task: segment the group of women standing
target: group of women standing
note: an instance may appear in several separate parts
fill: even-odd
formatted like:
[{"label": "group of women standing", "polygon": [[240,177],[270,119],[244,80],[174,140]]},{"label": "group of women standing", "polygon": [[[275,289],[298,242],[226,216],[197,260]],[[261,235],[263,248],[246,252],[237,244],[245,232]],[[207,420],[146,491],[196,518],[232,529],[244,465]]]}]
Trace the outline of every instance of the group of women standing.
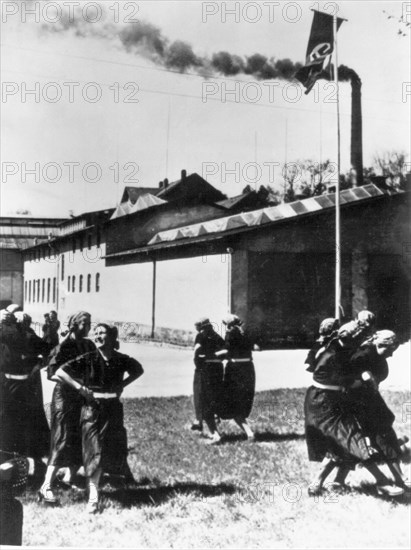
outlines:
[{"label": "group of women standing", "polygon": [[203,431],[203,423],[205,422],[211,435],[211,444],[218,443],[221,439],[217,426],[217,422],[222,419],[234,419],[247,438],[253,438],[253,433],[247,421],[252,408],[255,390],[255,372],[252,357],[253,346],[241,327],[242,323],[238,316],[230,314],[223,321],[226,327],[225,340],[216,332],[208,318],[202,318],[195,325],[197,332],[194,349],[194,362],[195,366],[194,383],[194,404],[197,422],[192,425],[193,430]]},{"label": "group of women standing", "polygon": [[39,499],[51,505],[58,502],[53,490],[53,483],[59,468],[68,467],[70,474],[64,481],[70,483],[72,476],[82,464],[87,477],[89,498],[87,506],[88,513],[96,513],[99,509],[99,483],[102,472],[123,475],[129,482],[133,477],[127,463],[127,437],[123,419],[123,407],[119,398],[124,388],[144,373],[140,363],[134,359],[117,351],[119,346],[117,329],[101,322],[95,329],[95,344],[87,338],[91,325],[91,315],[85,311],[81,311],[70,318],[68,335],[54,350],[48,366],[49,379],[56,381],[53,393],[51,407],[51,428],[50,451],[45,479],[39,491]]},{"label": "group of women standing", "polygon": [[3,452],[32,458],[31,470],[37,475],[42,475],[44,466],[41,459],[48,455],[50,432],[43,406],[43,399],[39,355],[47,356],[50,350],[48,344],[37,335],[31,327],[31,316],[19,310],[19,306],[13,305],[0,312],[0,423],[0,448]]},{"label": "group of women standing", "polygon": [[[358,464],[363,464],[376,479],[378,492],[390,496],[398,496],[409,490],[411,483],[402,473],[399,462],[401,441],[397,437],[393,427],[394,417],[378,390],[378,386],[388,375],[388,367],[386,359],[392,355],[399,345],[395,334],[389,330],[374,331],[374,316],[370,311],[359,312],[358,319],[339,327],[336,319],[325,319],[320,326],[320,337],[307,358],[308,371],[313,373],[313,381],[306,394],[305,401],[306,442],[310,461],[322,462],[320,472],[309,488],[309,494],[318,494],[329,474],[337,467],[337,474],[332,487],[342,487],[348,474]],[[390,480],[379,467],[383,464],[387,465],[392,474],[394,481]]]},{"label": "group of women standing", "polygon": [[[67,473],[63,480],[67,486],[72,484],[74,474],[83,465],[87,479],[89,499],[87,509],[91,514],[99,511],[99,496],[98,487],[102,473],[115,474],[123,477],[126,482],[135,481],[127,463],[127,434],[124,426],[122,405],[119,398],[124,388],[144,373],[139,362],[117,351],[119,346],[117,329],[103,323],[97,325],[94,332],[95,345],[88,337],[91,325],[91,315],[83,310],[70,317],[67,334],[61,342],[51,350],[47,339],[40,339],[29,326],[31,320],[27,314],[7,311],[1,311],[0,342],[2,349],[1,375],[0,434],[0,449],[28,457],[34,457],[44,476],[44,464],[40,459],[48,457],[44,480],[38,493],[39,500],[52,506],[59,502],[52,488],[60,468],[66,468]],[[45,416],[41,387],[39,355],[47,359],[48,378],[56,382],[53,392],[50,410],[50,430]],[[50,337],[49,330],[45,336]]]}]

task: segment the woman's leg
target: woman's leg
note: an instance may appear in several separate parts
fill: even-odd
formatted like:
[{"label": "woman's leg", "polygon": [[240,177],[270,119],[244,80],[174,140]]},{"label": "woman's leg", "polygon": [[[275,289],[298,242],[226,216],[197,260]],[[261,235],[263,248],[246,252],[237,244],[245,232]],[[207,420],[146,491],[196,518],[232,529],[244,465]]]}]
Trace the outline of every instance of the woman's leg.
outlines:
[{"label": "woman's leg", "polygon": [[403,473],[400,465],[399,462],[395,461],[396,462],[388,462],[388,466],[390,470],[394,477],[395,483],[401,487],[403,487],[408,490],[411,488],[410,482]]},{"label": "woman's leg", "polygon": [[321,468],[316,479],[311,483],[308,489],[308,493],[312,496],[318,494],[321,490],[323,486],[325,480],[337,465],[337,463],[333,460],[331,458],[325,457],[321,464]]},{"label": "woman's leg", "polygon": [[39,491],[39,498],[43,501],[48,504],[58,504],[58,499],[54,494],[52,490],[52,485],[56,477],[57,472],[60,467],[53,465],[47,466],[45,478],[43,483]]},{"label": "woman's leg", "polygon": [[350,468],[344,465],[341,465],[337,467],[337,473],[334,482],[341,485],[345,485],[346,478],[349,474]]},{"label": "woman's leg", "polygon": [[98,511],[99,499],[99,492],[98,492],[100,480],[102,472],[102,468],[97,468],[93,474],[88,477],[88,486],[89,494],[87,508],[88,513],[95,513]]},{"label": "woman's leg", "polygon": [[246,435],[248,440],[249,439],[253,439],[254,438],[254,434],[247,422],[246,418],[242,417],[235,417],[234,419],[237,424]]}]

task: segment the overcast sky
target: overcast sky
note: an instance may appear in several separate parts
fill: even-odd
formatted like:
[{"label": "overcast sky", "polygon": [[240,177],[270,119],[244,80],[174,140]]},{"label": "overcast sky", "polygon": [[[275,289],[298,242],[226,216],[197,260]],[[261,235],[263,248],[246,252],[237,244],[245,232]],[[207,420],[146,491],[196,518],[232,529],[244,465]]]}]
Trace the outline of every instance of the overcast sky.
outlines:
[{"label": "overcast sky", "polygon": [[[283,162],[310,158],[314,160],[336,159],[336,108],[324,81],[306,97],[301,87],[286,81],[264,81],[245,75],[226,77],[189,71],[190,75],[165,70],[162,63],[153,61],[139,51],[126,51],[117,35],[131,23],[124,21],[126,17],[148,22],[160,28],[164,39],[188,41],[197,56],[208,57],[221,50],[244,56],[260,53],[268,57],[289,58],[294,62],[303,62],[312,20],[311,5],[330,11],[335,5],[340,16],[346,18],[338,34],[338,63],[348,65],[359,74],[363,83],[363,115],[364,165],[370,165],[375,152],[389,150],[409,151],[410,96],[404,97],[404,87],[410,80],[410,3],[362,1],[332,3],[294,2],[248,3],[222,2],[117,2],[108,0],[105,4],[102,19],[94,24],[83,21],[97,14],[91,3],[84,17],[80,14],[72,28],[65,31],[51,2],[33,2],[39,16],[25,15],[19,2],[2,2],[2,165],[1,214],[6,215],[23,208],[38,216],[66,216],[71,209],[75,214],[115,206],[125,185],[155,186],[166,177],[171,181],[178,179],[181,169],[200,174],[229,196],[239,194],[247,183],[254,185],[272,183],[273,173],[278,184]],[[349,169],[350,123],[350,84],[340,84],[341,152],[343,170]],[[24,174],[24,167],[33,170],[37,162],[40,182],[35,182],[35,174]],[[60,4],[62,15],[70,15],[67,2]],[[237,95],[224,95],[224,89],[237,90]],[[239,7],[236,15],[223,12],[234,8]],[[25,90],[37,87],[36,94],[26,94]],[[96,92],[102,96],[93,103]],[[57,23],[50,22],[55,14]]]}]

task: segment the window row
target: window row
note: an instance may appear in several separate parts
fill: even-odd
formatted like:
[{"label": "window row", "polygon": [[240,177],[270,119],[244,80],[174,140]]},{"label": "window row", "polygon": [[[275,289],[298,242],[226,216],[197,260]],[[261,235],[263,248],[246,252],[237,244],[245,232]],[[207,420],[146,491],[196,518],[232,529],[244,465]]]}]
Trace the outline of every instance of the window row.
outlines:
[{"label": "window row", "polygon": [[[56,256],[56,252],[58,252],[59,244],[52,242],[43,245],[35,250],[27,252],[26,259],[30,261],[34,261],[44,259],[49,259]],[[78,250],[83,251],[86,243],[86,249],[91,250],[93,243],[93,234],[87,234],[86,236],[80,235],[71,239],[71,247],[73,254]],[[96,234],[95,243],[98,249],[101,245],[101,232],[98,228]]]},{"label": "window row", "polygon": [[[38,302],[56,303],[57,299],[57,282],[55,277],[53,278],[47,278],[25,281],[24,286],[24,298],[25,302],[32,303]],[[80,275],[78,279],[78,292],[87,291],[89,294],[92,290],[92,275],[88,274],[85,281],[83,275]],[[77,292],[76,281],[76,276],[68,276],[67,283],[67,292]],[[95,276],[94,285],[95,292],[100,292],[100,275],[98,272]],[[84,281],[86,284],[86,289],[84,289]]]},{"label": "window row", "polygon": [[57,282],[55,276],[54,278],[40,279],[29,281],[25,281],[24,286],[24,297],[25,301],[30,303],[39,302],[56,303],[57,297]]},{"label": "window row", "polygon": [[[92,275],[88,274],[85,281],[83,274],[78,277],[78,289],[77,286],[77,279],[75,275],[67,277],[67,292],[71,292],[73,293],[77,292],[81,293],[84,291],[88,292],[88,293],[92,291]],[[95,276],[94,284],[94,288],[95,292],[100,292],[100,275],[98,272]],[[86,282],[86,288],[83,287]]]}]

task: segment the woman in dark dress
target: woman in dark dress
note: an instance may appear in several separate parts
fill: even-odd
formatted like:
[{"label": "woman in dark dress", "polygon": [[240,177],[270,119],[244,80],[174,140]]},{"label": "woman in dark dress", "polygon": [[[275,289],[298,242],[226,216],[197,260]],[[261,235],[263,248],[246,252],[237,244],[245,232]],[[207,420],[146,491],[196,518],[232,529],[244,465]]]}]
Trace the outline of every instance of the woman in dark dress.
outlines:
[{"label": "woman in dark dress", "polygon": [[69,332],[65,340],[55,348],[48,365],[48,378],[57,382],[54,388],[51,405],[51,431],[50,452],[45,479],[39,493],[39,499],[48,504],[56,504],[58,501],[52,490],[52,485],[59,469],[63,467],[69,467],[72,476],[82,463],[80,423],[81,408],[83,403],[82,395],[69,386],[61,382],[55,375],[60,366],[70,360],[95,349],[95,344],[86,338],[89,332],[91,323],[91,317],[89,313],[81,311],[69,318]]},{"label": "woman in dark dress", "polygon": [[357,463],[362,463],[376,479],[379,492],[393,496],[401,495],[404,491],[399,487],[390,484],[389,480],[378,467],[377,463],[381,457],[359,422],[352,409],[348,391],[356,381],[348,365],[352,351],[345,348],[340,340],[334,340],[317,359],[313,377],[313,384],[307,391],[305,401],[305,424],[307,448],[310,461],[322,462],[322,467],[317,479],[309,486],[309,494],[317,494],[321,489],[326,478],[336,466],[340,466],[353,468]]},{"label": "woman in dark dress", "polygon": [[14,315],[2,309],[0,323],[0,450],[15,453],[25,456],[28,449],[29,421],[29,381],[30,373],[24,361],[26,353],[26,342],[20,330],[18,329]]},{"label": "woman in dark dress", "polygon": [[98,324],[95,330],[96,351],[87,353],[62,365],[55,375],[84,398],[81,413],[81,427],[83,466],[88,479],[89,499],[87,507],[88,512],[95,513],[99,510],[98,495],[98,487],[102,472],[120,474],[125,470],[124,460],[127,462],[127,435],[124,424],[123,406],[119,398],[124,388],[143,374],[143,369],[140,363],[134,359],[117,351],[117,329],[106,324]]},{"label": "woman in dark dress", "polygon": [[409,490],[411,486],[410,480],[406,479],[401,469],[399,462],[401,454],[401,443],[398,439],[393,427],[395,416],[385,402],[378,389],[380,383],[388,377],[389,372],[387,360],[397,348],[399,344],[394,333],[388,330],[383,330],[377,332],[352,355],[350,362],[351,373],[357,380],[361,380],[361,385],[356,384],[349,392],[350,406],[357,419],[383,460],[387,462],[397,484]]},{"label": "woman in dark dress", "polygon": [[43,395],[40,368],[41,370],[43,358],[48,356],[49,348],[48,344],[41,339],[34,331],[31,327],[31,317],[26,313],[18,311],[15,315],[17,323],[17,327],[25,340],[25,353],[23,359],[23,363],[25,368],[29,374],[27,399],[28,427],[28,432],[27,451],[25,455],[34,459],[36,467],[35,476],[41,472],[44,476],[44,466],[41,459],[47,456],[49,451],[50,437],[50,432],[43,404]]},{"label": "woman in dark dress", "polygon": [[246,421],[251,412],[255,393],[255,371],[252,356],[252,351],[253,347],[248,337],[241,328],[242,322],[237,315],[230,314],[222,321],[226,326],[225,349],[217,353],[218,357],[225,356],[228,361],[225,369],[223,387],[223,394],[220,413],[221,419],[234,419],[235,421],[248,438],[253,438],[254,434]]},{"label": "woman in dark dress", "polygon": [[216,426],[216,417],[220,405],[224,371],[222,360],[217,358],[215,354],[224,347],[224,341],[214,330],[208,318],[202,318],[195,325],[198,332],[195,339],[194,354],[194,360],[195,368],[193,388],[194,390],[194,404],[197,422],[192,428],[202,430],[203,421],[205,421],[212,437],[212,443],[218,443],[221,439]]}]

